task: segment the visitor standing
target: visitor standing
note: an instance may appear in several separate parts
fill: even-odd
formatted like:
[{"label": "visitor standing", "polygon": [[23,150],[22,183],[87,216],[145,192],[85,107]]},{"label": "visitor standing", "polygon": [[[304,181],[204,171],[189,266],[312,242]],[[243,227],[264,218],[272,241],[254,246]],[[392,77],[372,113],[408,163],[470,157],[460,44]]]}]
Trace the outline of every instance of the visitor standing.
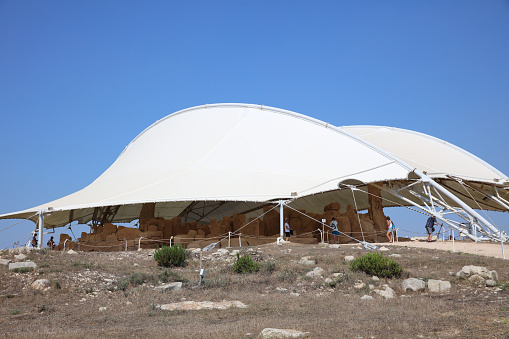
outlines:
[{"label": "visitor standing", "polygon": [[284,240],[289,241],[289,238],[291,233],[291,229],[289,223],[289,218],[286,218],[285,221],[284,227],[286,238],[286,239]]},{"label": "visitor standing", "polygon": [[427,241],[430,242],[432,241],[432,235],[435,230],[434,225],[436,225],[438,226],[439,224],[434,216],[430,216],[427,220],[425,227],[428,235],[428,237]]},{"label": "visitor standing", "polygon": [[391,220],[389,216],[386,216],[386,220],[388,228],[387,231],[386,235],[389,240],[389,242],[393,243],[393,231],[395,227],[393,222]]}]

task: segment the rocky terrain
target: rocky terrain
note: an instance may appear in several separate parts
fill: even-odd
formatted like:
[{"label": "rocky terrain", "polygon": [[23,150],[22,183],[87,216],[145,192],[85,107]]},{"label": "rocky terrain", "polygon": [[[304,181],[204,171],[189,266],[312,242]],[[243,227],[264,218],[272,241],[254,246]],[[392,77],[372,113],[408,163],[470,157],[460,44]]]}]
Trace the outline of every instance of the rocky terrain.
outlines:
[{"label": "rocky terrain", "polygon": [[[159,267],[153,258],[154,250],[107,252],[48,251],[44,250],[2,252],[0,262],[0,325],[2,336],[10,338],[45,336],[73,338],[92,337],[122,337],[229,338],[281,337],[346,338],[472,337],[507,338],[509,334],[509,260],[466,254],[386,245],[378,250],[385,256],[399,263],[403,270],[401,278],[385,279],[349,270],[350,261],[369,252],[358,245],[331,245],[286,243],[281,245],[271,244],[238,248],[224,248],[203,252],[199,249],[188,250],[188,266],[170,269]],[[238,254],[248,254],[260,267],[259,271],[251,274],[236,274],[231,268]],[[200,285],[200,267],[206,271]]]}]

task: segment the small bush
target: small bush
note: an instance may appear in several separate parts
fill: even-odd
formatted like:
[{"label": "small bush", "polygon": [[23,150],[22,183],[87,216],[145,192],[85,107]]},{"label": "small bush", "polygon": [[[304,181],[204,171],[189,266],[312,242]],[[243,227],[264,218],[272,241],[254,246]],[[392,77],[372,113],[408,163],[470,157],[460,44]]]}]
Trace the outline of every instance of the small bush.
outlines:
[{"label": "small bush", "polygon": [[16,268],[12,270],[13,272],[18,273],[26,273],[31,272],[35,269],[32,267],[19,267],[21,268]]},{"label": "small bush", "polygon": [[61,285],[59,281],[54,281],[53,280],[52,285],[55,289],[61,289]]},{"label": "small bush", "polygon": [[276,271],[276,265],[274,261],[269,261],[264,263],[263,263],[260,265],[261,271],[268,275],[270,275]]},{"label": "small bush", "polygon": [[383,278],[387,278],[398,277],[402,274],[402,269],[399,264],[382,256],[379,252],[374,252],[355,259],[350,263],[350,269],[353,271],[361,271],[369,275],[373,275]]},{"label": "small bush", "polygon": [[186,283],[189,281],[186,279],[181,277],[176,273],[170,270],[166,270],[158,275],[158,279],[163,283],[174,282],[181,282]]},{"label": "small bush", "polygon": [[162,247],[154,253],[154,258],[157,262],[159,266],[168,267],[186,267],[186,252],[185,248],[181,245],[176,245],[171,247],[165,246]]},{"label": "small bush", "polygon": [[247,254],[241,257],[237,252],[237,259],[232,268],[235,272],[240,274],[249,273],[255,272],[259,270],[259,266],[258,263],[254,262]]},{"label": "small bush", "polygon": [[15,310],[11,312],[11,315],[16,315],[20,313],[22,311],[18,310]]}]

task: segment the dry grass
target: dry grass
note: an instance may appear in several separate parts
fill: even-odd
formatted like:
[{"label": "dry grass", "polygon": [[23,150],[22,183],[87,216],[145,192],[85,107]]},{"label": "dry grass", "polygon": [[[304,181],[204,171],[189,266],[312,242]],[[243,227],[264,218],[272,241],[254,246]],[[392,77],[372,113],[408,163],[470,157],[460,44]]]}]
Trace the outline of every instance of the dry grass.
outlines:
[{"label": "dry grass", "polygon": [[[190,259],[188,267],[168,270],[157,266],[147,251],[135,252],[80,253],[71,255],[54,252],[33,252],[28,257],[39,265],[35,271],[26,273],[11,273],[4,266],[0,266],[0,325],[3,337],[12,338],[50,336],[58,338],[109,337],[235,338],[256,337],[264,327],[289,328],[310,331],[315,338],[353,338],[474,337],[507,338],[509,331],[509,261],[486,257],[421,249],[393,248],[383,255],[398,253],[402,257],[394,258],[404,269],[404,278],[375,282],[362,273],[353,273],[343,259],[346,255],[360,256],[367,252],[354,246],[343,246],[339,249],[320,248],[314,245],[291,244],[280,247],[271,244],[260,246],[252,258],[260,263],[260,271],[254,274],[238,275],[231,270],[232,261],[204,260],[202,265],[207,271],[204,286],[198,286],[199,259]],[[244,309],[169,312],[159,310],[154,306],[183,300],[206,301],[239,300],[250,307]],[[451,276],[450,272],[457,272],[465,265],[480,265],[499,272],[501,291],[471,285],[468,281]],[[402,297],[401,281],[406,277],[450,280],[453,286],[449,294],[407,293],[407,297]],[[314,267],[297,263],[304,256],[311,256],[325,272],[324,277],[329,277],[334,273],[344,273],[331,284],[319,278],[308,278],[304,275]],[[179,280],[184,281],[184,289],[163,294],[151,288],[164,276],[168,281]],[[396,299],[385,300],[370,292],[369,283],[380,289],[384,283],[392,287],[398,295]],[[35,292],[29,285],[38,278],[46,278],[53,282],[53,287],[46,293]],[[359,300],[364,293],[375,296],[375,300]],[[363,281],[367,286],[358,290],[352,286]],[[120,281],[126,283],[125,289],[115,288]],[[107,311],[99,311],[99,307],[107,307]],[[301,294],[293,297],[292,292]]]}]

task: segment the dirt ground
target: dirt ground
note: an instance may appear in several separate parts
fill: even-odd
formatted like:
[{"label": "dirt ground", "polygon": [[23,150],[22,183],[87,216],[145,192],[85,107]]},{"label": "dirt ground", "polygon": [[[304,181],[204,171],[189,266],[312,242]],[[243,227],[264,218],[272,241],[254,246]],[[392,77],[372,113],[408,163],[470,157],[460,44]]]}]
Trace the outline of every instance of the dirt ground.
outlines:
[{"label": "dirt ground", "polygon": [[[343,245],[339,248],[323,248],[318,245],[286,244],[279,246],[274,244],[238,249],[260,264],[260,271],[250,274],[236,274],[231,267],[236,258],[235,254],[217,255],[215,250],[203,254],[202,267],[207,270],[203,285],[199,285],[200,256],[189,254],[187,267],[167,269],[157,266],[152,251],[65,253],[41,250],[30,253],[27,257],[39,266],[32,272],[15,273],[0,264],[0,336],[7,338],[47,337],[62,338],[137,338],[141,337],[190,338],[256,338],[265,327],[293,329],[310,332],[311,338],[509,338],[509,261],[496,257],[498,244],[493,244],[494,255],[486,250],[486,255],[468,254],[487,246],[455,243],[456,252],[452,253],[452,244],[426,243],[383,244],[389,250],[380,252],[401,265],[404,274],[399,278],[375,280],[361,272],[352,272],[344,256],[359,257],[369,252],[357,245]],[[248,308],[233,308],[225,310],[163,311],[157,305],[183,301],[242,301]],[[426,289],[419,292],[403,291],[401,282],[409,277],[450,281],[452,287],[448,293],[432,293]],[[454,275],[465,265],[483,266],[498,273],[496,286],[488,287]],[[182,290],[163,293],[153,290],[164,281],[183,281]],[[36,279],[49,279],[52,287],[46,291],[35,290],[31,285]],[[375,292],[387,287],[394,289],[395,298],[385,299]],[[316,267],[321,267],[325,273],[314,278],[305,275]],[[314,265],[302,264],[302,257],[316,261]],[[13,254],[3,253],[1,258],[14,260]],[[430,249],[431,246],[445,246],[444,250]],[[364,295],[372,296],[373,300],[361,300]]]},{"label": "dirt ground", "polygon": [[[451,251],[467,253],[492,257],[497,258],[503,258],[502,247],[500,243],[492,243],[480,242],[476,243],[472,241],[453,241],[444,241],[438,240],[433,242],[421,241],[416,241],[395,243],[396,246],[401,246],[417,248],[423,248],[440,250],[445,251]],[[509,259],[509,244],[505,243],[504,246],[505,259]],[[383,246],[388,244],[379,244]]]}]

